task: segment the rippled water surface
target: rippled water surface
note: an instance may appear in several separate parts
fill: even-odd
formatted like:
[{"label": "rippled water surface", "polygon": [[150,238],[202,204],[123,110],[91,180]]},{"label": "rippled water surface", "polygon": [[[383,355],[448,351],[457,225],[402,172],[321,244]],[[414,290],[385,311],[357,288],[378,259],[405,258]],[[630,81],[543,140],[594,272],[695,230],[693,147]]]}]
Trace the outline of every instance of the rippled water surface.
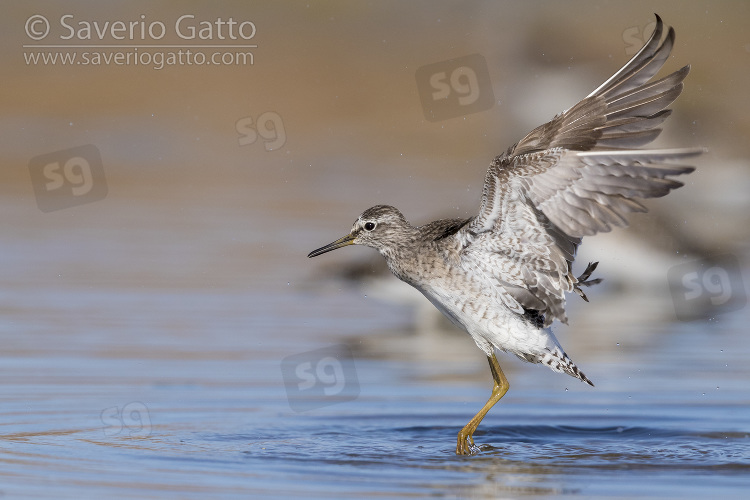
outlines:
[{"label": "rippled water surface", "polygon": [[[502,356],[512,390],[489,414],[475,435],[482,451],[474,457],[455,456],[455,435],[489,395],[489,373],[479,351],[458,332],[446,332],[431,340],[414,331],[412,308],[371,298],[357,286],[302,271],[304,252],[282,250],[265,271],[252,263],[219,286],[197,282],[169,286],[170,253],[189,233],[179,230],[150,244],[154,261],[138,264],[151,273],[135,284],[131,273],[107,265],[113,261],[132,264],[132,238],[122,238],[99,224],[101,215],[92,209],[75,222],[38,217],[37,237],[18,235],[4,257],[15,262],[3,290],[1,452],[0,484],[5,497],[97,497],[262,498],[443,497],[481,498],[574,495],[586,497],[741,497],[750,485],[750,407],[748,349],[743,311],[711,322],[641,324],[630,329],[615,324],[557,332],[598,387],[591,389],[570,378]],[[331,385],[333,376],[356,377],[358,388],[341,401],[321,396],[294,412],[284,383],[282,359],[329,348],[344,371],[324,370],[316,383]],[[145,218],[135,233],[174,226],[173,215]],[[197,239],[192,250],[197,260],[216,251],[211,240]],[[228,214],[215,220],[217,232],[226,231],[241,220]],[[75,245],[86,234],[102,252]],[[78,283],[76,277],[96,282],[97,287]],[[294,272],[280,270],[286,258]],[[304,279],[286,282],[298,272]]]}]

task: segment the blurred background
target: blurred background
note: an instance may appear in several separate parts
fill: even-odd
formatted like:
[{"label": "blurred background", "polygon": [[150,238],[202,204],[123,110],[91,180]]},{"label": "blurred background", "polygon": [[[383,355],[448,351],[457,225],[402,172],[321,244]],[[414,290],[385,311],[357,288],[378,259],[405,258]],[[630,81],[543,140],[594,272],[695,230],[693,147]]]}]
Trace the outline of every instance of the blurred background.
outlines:
[{"label": "blurred background", "polygon": [[[352,411],[365,400],[394,414],[412,414],[399,404],[420,394],[442,403],[440,385],[453,384],[457,420],[440,424],[462,425],[480,406],[490,388],[484,357],[469,338],[446,324],[423,297],[392,277],[373,250],[351,247],[309,261],[306,253],[347,233],[360,211],[379,203],[396,205],[413,224],[476,214],[488,162],[535,127],[578,102],[624,64],[650,35],[656,11],[677,32],[676,45],[660,76],[692,64],[684,90],[654,147],[708,147],[682,188],[661,199],[646,202],[651,212],[631,217],[631,228],[583,240],[577,267],[598,259],[603,284],[588,292],[591,304],[570,296],[570,326],[555,326],[556,335],[574,360],[607,393],[674,390],[668,379],[680,379],[698,394],[720,379],[738,385],[748,373],[742,362],[725,362],[730,351],[740,360],[749,352],[745,337],[750,195],[750,99],[746,99],[750,73],[750,4],[742,1],[410,2],[33,2],[3,2],[0,62],[3,74],[0,191],[1,320],[3,425],[11,463],[30,466],[18,457],[36,445],[41,475],[85,485],[90,478],[83,456],[124,445],[107,427],[103,411],[140,401],[148,411],[150,442],[129,445],[133,452],[169,454],[191,426],[216,427],[256,444],[252,431],[289,412],[280,366],[285,357],[340,344],[358,370],[360,400],[330,407],[332,412]],[[513,389],[582,391],[565,377],[503,357]],[[709,363],[710,379],[691,378],[682,371],[699,359]],[[68,446],[79,465],[64,468],[49,443]],[[98,487],[128,493],[117,474],[112,467]],[[22,492],[20,468],[7,471],[5,493]],[[429,109],[430,96],[441,88],[449,95],[446,106]],[[636,361],[662,368],[648,375],[633,368]],[[750,398],[740,388],[729,399],[745,407]],[[449,428],[441,441],[449,452],[455,429]],[[148,37],[160,24],[166,28],[163,38]],[[133,22],[134,39],[118,39]],[[145,484],[173,481],[141,475]],[[129,63],[106,62],[120,52]],[[164,489],[177,492],[183,476]],[[472,75],[451,73],[466,65]],[[661,362],[677,351],[679,362]],[[43,495],[52,482],[35,485]]]}]

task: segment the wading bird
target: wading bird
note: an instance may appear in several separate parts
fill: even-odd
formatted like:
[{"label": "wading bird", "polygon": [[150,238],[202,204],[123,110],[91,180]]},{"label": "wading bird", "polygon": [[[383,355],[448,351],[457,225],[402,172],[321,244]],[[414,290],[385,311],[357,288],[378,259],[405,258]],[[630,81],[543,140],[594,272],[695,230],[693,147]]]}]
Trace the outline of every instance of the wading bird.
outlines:
[{"label": "wading bird", "polygon": [[488,358],[494,384],[489,400],[458,434],[456,454],[477,453],[472,435],[490,408],[504,396],[510,386],[496,358],[496,350],[512,353],[525,361],[543,364],[554,370],[594,385],[567,355],[549,327],[556,319],[566,324],[565,293],[574,292],[588,302],[582,288],[600,280],[588,280],[597,263],[590,264],[578,279],[572,274],[572,266],[581,238],[627,225],[626,214],[647,211],[636,199],[660,197],[683,184],[668,177],[690,173],[695,168],[674,163],[702,153],[700,148],[668,149],[636,149],[655,140],[671,111],[666,108],[680,95],[689,65],[659,80],[651,81],[669,56],[676,35],[671,27],[662,41],[663,23],[656,15],[657,24],[651,38],[630,61],[583,100],[536,129],[493,160],[487,171],[478,215],[467,219],[444,219],[414,228],[395,207],[380,205],[367,209],[356,219],[348,235],[310,253],[309,258],[352,244],[370,246],[383,254],[392,273],[417,289],[456,325],[467,332]]}]

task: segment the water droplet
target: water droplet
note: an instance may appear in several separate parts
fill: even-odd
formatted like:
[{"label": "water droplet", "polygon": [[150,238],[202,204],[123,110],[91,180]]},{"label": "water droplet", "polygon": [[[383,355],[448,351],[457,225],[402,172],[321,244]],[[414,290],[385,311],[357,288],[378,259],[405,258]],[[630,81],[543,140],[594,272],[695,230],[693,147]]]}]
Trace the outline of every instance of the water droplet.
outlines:
[{"label": "water droplet", "polygon": [[616,343],[617,346],[621,346],[620,345],[619,341],[618,343]]},{"label": "water droplet", "polygon": [[567,392],[570,390],[566,387],[565,390]]}]

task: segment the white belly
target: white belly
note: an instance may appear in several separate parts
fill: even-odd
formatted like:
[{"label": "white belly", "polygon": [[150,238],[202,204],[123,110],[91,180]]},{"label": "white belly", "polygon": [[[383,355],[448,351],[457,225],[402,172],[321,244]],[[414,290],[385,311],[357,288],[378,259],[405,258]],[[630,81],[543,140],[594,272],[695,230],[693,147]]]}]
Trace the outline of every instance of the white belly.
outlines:
[{"label": "white belly", "polygon": [[428,300],[452,322],[471,335],[478,347],[489,356],[497,349],[515,354],[524,360],[535,362],[549,351],[557,348],[562,349],[555,337],[549,329],[541,329],[495,300],[495,298],[479,293],[467,300],[457,299],[455,293],[451,293],[434,286],[418,288]]}]

